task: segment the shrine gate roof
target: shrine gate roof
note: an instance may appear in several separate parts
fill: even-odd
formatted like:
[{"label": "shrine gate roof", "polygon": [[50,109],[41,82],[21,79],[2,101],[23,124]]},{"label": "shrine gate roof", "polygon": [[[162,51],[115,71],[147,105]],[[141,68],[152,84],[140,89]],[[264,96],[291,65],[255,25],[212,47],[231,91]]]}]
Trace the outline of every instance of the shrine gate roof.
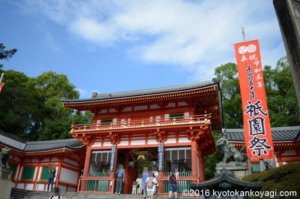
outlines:
[{"label": "shrine gate roof", "polygon": [[85,146],[84,145],[74,138],[68,139],[48,140],[44,141],[26,141],[14,135],[5,132],[0,130],[0,144],[2,144],[6,146],[11,147],[20,151],[28,152],[37,151],[47,151],[51,150],[67,148],[72,149],[77,149],[82,148]]},{"label": "shrine gate roof", "polygon": [[[300,126],[291,126],[289,127],[276,127],[272,128],[272,135],[273,141],[277,142],[290,141],[300,141]],[[224,132],[223,132],[226,138],[230,141],[239,141],[244,142],[244,134],[243,129],[224,129]]]},{"label": "shrine gate roof", "polygon": [[61,100],[64,102],[81,102],[88,101],[107,100],[123,98],[136,97],[152,95],[159,94],[165,94],[183,91],[187,91],[202,88],[218,84],[214,81],[206,81],[204,82],[198,83],[194,83],[176,86],[163,87],[159,88],[146,89],[129,91],[118,92],[106,93],[94,93],[92,94],[92,98],[86,99],[81,99],[71,100],[73,99]]}]

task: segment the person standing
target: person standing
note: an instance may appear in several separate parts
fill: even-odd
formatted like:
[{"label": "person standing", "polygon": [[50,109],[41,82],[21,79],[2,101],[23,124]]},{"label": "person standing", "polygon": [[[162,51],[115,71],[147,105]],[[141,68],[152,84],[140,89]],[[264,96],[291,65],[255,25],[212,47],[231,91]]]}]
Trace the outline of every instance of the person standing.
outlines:
[{"label": "person standing", "polygon": [[143,190],[144,199],[146,199],[147,195],[147,191],[146,187],[147,183],[146,184],[147,179],[149,176],[148,167],[144,167],[142,177],[142,192]]},{"label": "person standing", "polygon": [[48,191],[52,191],[53,190],[53,186],[56,173],[56,169],[54,165],[50,165],[49,167],[49,171],[50,175],[49,173],[48,184],[47,189]]},{"label": "person standing", "polygon": [[120,196],[122,189],[122,187],[124,186],[122,186],[125,181],[125,171],[123,167],[123,165],[119,165],[119,168],[116,173],[116,190],[115,194],[119,194]]},{"label": "person standing", "polygon": [[154,195],[156,191],[157,180],[156,179],[155,175],[151,172],[149,172],[149,176],[147,177],[146,182],[147,186],[146,184],[147,195],[149,198],[150,199],[154,199]]},{"label": "person standing", "polygon": [[156,198],[158,196],[159,182],[158,178],[159,180],[159,172],[155,169],[157,168],[154,168],[153,175],[156,181],[156,189],[154,195]]},{"label": "person standing", "polygon": [[177,179],[176,172],[174,171],[172,171],[170,176],[169,177],[169,198],[172,198],[172,193],[174,193],[174,195],[175,199],[177,199]]}]

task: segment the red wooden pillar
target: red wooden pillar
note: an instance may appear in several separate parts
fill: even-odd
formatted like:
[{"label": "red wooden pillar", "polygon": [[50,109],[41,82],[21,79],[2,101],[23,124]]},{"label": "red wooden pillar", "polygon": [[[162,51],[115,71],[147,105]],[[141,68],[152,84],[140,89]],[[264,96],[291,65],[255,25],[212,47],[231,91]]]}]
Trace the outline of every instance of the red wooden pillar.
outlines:
[{"label": "red wooden pillar", "polygon": [[19,181],[19,179],[21,168],[21,164],[19,164],[18,163],[17,168],[14,180],[15,180],[15,188],[17,188],[17,185]]},{"label": "red wooden pillar", "polygon": [[[112,148],[112,151],[114,154],[111,155],[114,156],[113,165],[114,163],[113,167],[112,171],[111,169],[110,180],[111,181],[110,184],[109,191],[110,193],[114,193],[114,188],[116,179],[115,175],[116,177],[116,169],[118,169],[117,166],[118,166],[117,164],[118,152],[117,154],[118,149],[116,144],[112,144],[115,145],[115,149],[114,152]],[[111,147],[113,148],[114,146]]]},{"label": "red wooden pillar", "polygon": [[130,182],[131,178],[129,171],[130,171],[129,166],[129,155],[130,154],[126,153],[125,166],[124,164],[125,174],[125,180],[123,189],[123,193],[130,194],[131,192]]},{"label": "red wooden pillar", "polygon": [[158,192],[159,194],[163,193],[164,187],[164,183],[163,179],[164,175],[163,171],[159,171],[159,175],[158,179],[159,185]]},{"label": "red wooden pillar", "polygon": [[[81,190],[79,191],[86,191],[86,186],[87,182],[86,180],[88,176],[89,167],[90,163],[91,153],[92,149],[91,151],[91,145],[87,145],[86,156],[85,160],[84,167],[83,175],[81,185]],[[80,185],[81,184],[77,185],[80,186]]]},{"label": "red wooden pillar", "polygon": [[192,176],[195,180],[197,177],[197,158],[198,160],[197,155],[197,142],[193,139],[191,139],[191,153],[192,169]]},{"label": "red wooden pillar", "polygon": [[57,174],[55,183],[55,187],[58,187],[59,185],[60,178],[61,174],[62,164],[63,160],[64,159],[60,158],[58,164]]},{"label": "red wooden pillar", "polygon": [[36,168],[36,174],[35,172],[36,175],[34,177],[34,183],[33,190],[36,191],[36,187],[37,181],[40,179],[38,179],[41,167],[41,163],[39,163]]},{"label": "red wooden pillar", "polygon": [[204,163],[204,159],[202,153],[202,151],[199,151],[199,181],[202,182],[205,180],[205,176],[204,169],[205,171]]}]

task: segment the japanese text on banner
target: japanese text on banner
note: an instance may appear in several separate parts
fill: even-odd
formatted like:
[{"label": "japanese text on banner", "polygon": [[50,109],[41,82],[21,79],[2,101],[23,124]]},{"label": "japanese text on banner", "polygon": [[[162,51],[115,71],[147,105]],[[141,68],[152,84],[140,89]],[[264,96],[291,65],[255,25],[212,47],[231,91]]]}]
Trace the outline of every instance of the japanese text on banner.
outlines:
[{"label": "japanese text on banner", "polygon": [[266,99],[265,91],[259,46],[258,40],[254,40],[235,44],[235,52],[237,61],[239,77],[242,102],[243,115],[244,131],[245,143],[247,150],[247,154],[250,160],[265,159],[274,159],[274,150],[273,146],[270,122]]}]

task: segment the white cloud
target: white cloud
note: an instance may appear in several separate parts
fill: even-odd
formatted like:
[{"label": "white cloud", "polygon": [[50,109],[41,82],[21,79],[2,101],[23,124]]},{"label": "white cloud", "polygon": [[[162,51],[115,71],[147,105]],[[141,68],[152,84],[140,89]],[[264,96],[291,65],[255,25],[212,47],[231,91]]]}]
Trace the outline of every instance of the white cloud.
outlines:
[{"label": "white cloud", "polygon": [[93,19],[87,18],[81,18],[70,24],[71,31],[75,34],[76,34],[89,41],[93,42],[106,44],[114,41],[114,32],[112,28],[107,24],[100,23]]},{"label": "white cloud", "polygon": [[193,70],[199,79],[207,79],[211,77],[216,66],[231,61],[235,62],[233,44],[242,40],[241,27],[245,27],[247,39],[260,39],[263,54],[267,59],[262,63],[274,65],[279,58],[284,54],[284,50],[278,25],[271,0],[264,1],[256,0],[225,0],[221,1],[213,0],[194,1],[184,0],[164,0],[160,1],[148,0],[113,0],[99,1],[95,0],[81,1],[61,0],[55,3],[51,1],[28,1],[26,5],[27,9],[38,11],[57,23],[64,26],[73,34],[89,42],[102,46],[126,43],[131,45],[127,50],[144,61],[149,62],[173,64],[187,70]]}]

